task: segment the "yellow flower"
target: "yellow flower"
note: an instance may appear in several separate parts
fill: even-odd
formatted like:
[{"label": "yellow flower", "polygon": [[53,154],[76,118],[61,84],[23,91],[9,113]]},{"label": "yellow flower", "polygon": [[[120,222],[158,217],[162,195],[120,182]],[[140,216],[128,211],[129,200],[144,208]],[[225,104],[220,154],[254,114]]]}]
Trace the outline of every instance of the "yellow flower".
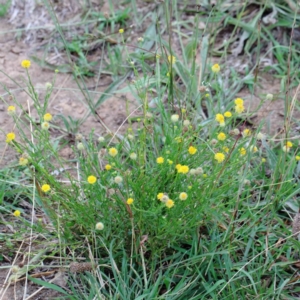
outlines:
[{"label": "yellow flower", "polygon": [[15,217],[19,217],[21,214],[22,213],[18,210],[15,210],[13,214]]},{"label": "yellow flower", "polygon": [[225,120],[223,115],[218,113],[219,114],[216,114],[215,120],[220,123],[223,123],[224,121]]},{"label": "yellow flower", "polygon": [[167,161],[171,166],[173,163],[173,161],[169,159],[167,159]]},{"label": "yellow flower", "polygon": [[265,163],[267,161],[265,160],[267,159],[263,158],[261,159],[262,163]]},{"label": "yellow flower", "polygon": [[298,155],[296,156],[295,157],[296,161],[300,161],[300,156]]},{"label": "yellow flower", "polygon": [[29,60],[24,60],[21,62],[21,66],[24,68],[28,69],[30,67],[31,63]]},{"label": "yellow flower", "polygon": [[235,107],[235,111],[239,114],[243,113],[245,111],[245,107],[242,105],[236,105]]},{"label": "yellow flower", "polygon": [[223,150],[226,154],[227,153],[229,152],[229,148],[225,146],[224,145]]},{"label": "yellow flower", "polygon": [[220,132],[217,137],[219,139],[217,140],[224,141],[226,138],[226,134],[222,132]]},{"label": "yellow flower", "polygon": [[190,146],[188,150],[189,154],[193,155],[196,154],[197,150],[198,149],[192,146]]},{"label": "yellow flower", "polygon": [[28,159],[23,157],[20,157],[19,160],[19,165],[24,166],[28,164]]},{"label": "yellow flower", "polygon": [[225,155],[222,153],[216,153],[214,157],[218,162],[219,163],[223,162],[225,159]]},{"label": "yellow flower", "polygon": [[95,226],[96,230],[103,230],[104,228],[104,224],[102,222],[98,222]]},{"label": "yellow flower", "polygon": [[42,129],[44,130],[48,130],[50,126],[51,125],[47,122],[43,122],[41,125]]},{"label": "yellow flower", "polygon": [[165,203],[166,207],[169,208],[170,208],[174,206],[174,201],[170,199],[168,199]]},{"label": "yellow flower", "polygon": [[116,148],[112,147],[113,148],[110,148],[108,152],[110,156],[114,157],[118,154],[118,150]]},{"label": "yellow flower", "polygon": [[207,178],[208,176],[208,175],[204,173],[202,176],[203,178]]},{"label": "yellow flower", "polygon": [[246,155],[247,152],[245,148],[244,149],[243,147],[239,149],[240,155],[242,156]]},{"label": "yellow flower", "polygon": [[240,98],[236,98],[234,101],[235,104],[238,105],[242,105],[243,107],[244,101],[244,100]]},{"label": "yellow flower", "polygon": [[252,153],[256,153],[258,150],[259,149],[255,146],[250,146],[250,150]]},{"label": "yellow flower", "polygon": [[14,115],[16,111],[16,110],[15,106],[8,106],[7,111],[8,114],[10,115]]},{"label": "yellow flower", "polygon": [[245,111],[245,109],[243,105],[236,105],[235,107],[235,111],[239,114]]},{"label": "yellow flower", "polygon": [[214,64],[211,69],[212,69],[213,74],[214,73],[216,73],[220,72],[220,68],[219,64]]},{"label": "yellow flower", "polygon": [[122,29],[119,29],[119,33],[122,34],[124,33],[124,29],[120,28]]},{"label": "yellow flower", "polygon": [[88,176],[87,180],[89,184],[93,184],[96,183],[97,179],[95,176],[91,175],[89,176]]},{"label": "yellow flower", "polygon": [[244,129],[242,133],[243,137],[247,137],[251,135],[251,130],[246,128],[247,129]]},{"label": "yellow flower", "polygon": [[230,111],[226,111],[224,114],[225,117],[228,118],[232,117],[232,113]]},{"label": "yellow flower", "polygon": [[164,193],[158,193],[157,195],[157,199],[160,200],[161,200],[164,195]]},{"label": "yellow flower", "polygon": [[50,189],[50,185],[46,184],[43,184],[41,188],[41,189],[44,193],[48,193],[46,192],[50,191],[51,187]]},{"label": "yellow flower", "polygon": [[105,168],[107,171],[111,170],[112,166],[110,164],[106,164],[105,167]]},{"label": "yellow flower", "polygon": [[132,198],[128,198],[126,202],[127,202],[128,205],[131,205],[134,201],[134,199]]},{"label": "yellow flower", "polygon": [[173,64],[177,61],[176,60],[175,56],[171,55],[168,55],[168,62],[172,64]]},{"label": "yellow flower", "polygon": [[158,157],[156,160],[157,163],[160,164],[164,163],[164,158],[162,157]]},{"label": "yellow flower", "polygon": [[6,137],[6,143],[9,143],[15,139],[15,133],[11,132],[7,134]]},{"label": "yellow flower", "polygon": [[292,142],[288,141],[284,143],[286,144],[283,146],[283,151],[285,152],[289,152],[293,145]]},{"label": "yellow flower", "polygon": [[188,194],[184,192],[183,192],[179,194],[179,199],[182,200],[186,200],[188,198]]},{"label": "yellow flower", "polygon": [[52,115],[50,113],[46,113],[43,118],[44,118],[44,121],[48,122],[52,120]]},{"label": "yellow flower", "polygon": [[187,174],[189,171],[189,167],[186,165],[179,165],[181,166],[177,168],[176,166],[178,173]]},{"label": "yellow flower", "polygon": [[174,167],[178,170],[177,171],[181,168],[182,165],[181,164],[178,164]]}]

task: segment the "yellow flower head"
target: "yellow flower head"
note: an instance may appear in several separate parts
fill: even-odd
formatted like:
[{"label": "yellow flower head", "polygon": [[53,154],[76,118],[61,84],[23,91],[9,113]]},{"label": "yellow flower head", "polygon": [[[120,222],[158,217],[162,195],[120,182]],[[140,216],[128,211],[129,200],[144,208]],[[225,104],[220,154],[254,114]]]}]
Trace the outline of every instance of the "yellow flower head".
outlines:
[{"label": "yellow flower head", "polygon": [[184,192],[183,192],[179,194],[179,199],[182,200],[186,200],[188,198],[188,194]]},{"label": "yellow flower head", "polygon": [[220,123],[224,123],[225,120],[223,115],[218,113],[219,114],[216,114],[215,120]]},{"label": "yellow flower head", "polygon": [[24,60],[21,62],[21,66],[26,69],[28,69],[30,67],[31,63],[29,60]]},{"label": "yellow flower head", "polygon": [[170,199],[168,199],[165,203],[166,207],[168,208],[172,208],[174,205],[174,201]]},{"label": "yellow flower head", "polygon": [[218,162],[219,163],[223,162],[225,159],[225,155],[222,153],[216,153],[214,157]]},{"label": "yellow flower head", "polygon": [[164,162],[164,158],[162,157],[158,157],[156,160],[157,163],[159,164],[163,164]]},{"label": "yellow flower head", "polygon": [[186,165],[181,165],[181,166],[177,168],[177,166],[176,166],[178,173],[187,174],[189,171],[189,167]]},{"label": "yellow flower head", "polygon": [[244,101],[244,100],[240,98],[236,98],[234,101],[235,105],[242,105],[243,107]]},{"label": "yellow flower head", "polygon": [[229,148],[225,146],[222,148],[225,153],[228,153],[229,152]]},{"label": "yellow flower head", "polygon": [[296,156],[295,157],[296,161],[300,161],[300,156],[298,155]]},{"label": "yellow flower head", "polygon": [[220,72],[220,68],[219,64],[214,64],[211,69],[212,69],[213,74],[214,73],[216,73]]},{"label": "yellow flower head", "polygon": [[232,113],[230,111],[226,111],[224,114],[225,117],[228,118],[232,117]]},{"label": "yellow flower head", "polygon": [[122,27],[120,30],[119,28],[119,33],[122,34],[124,33],[124,29]]},{"label": "yellow flower head", "polygon": [[20,157],[19,160],[19,164],[20,166],[24,166],[28,164],[28,159],[23,157]]},{"label": "yellow flower head", "polygon": [[226,134],[222,132],[220,132],[217,137],[218,140],[222,141],[226,140]]},{"label": "yellow flower head", "polygon": [[18,210],[15,210],[13,214],[15,217],[19,217],[21,214],[22,213]]},{"label": "yellow flower head", "polygon": [[88,176],[87,180],[89,184],[93,184],[96,183],[97,179],[95,176],[91,175],[89,176]]},{"label": "yellow flower head", "polygon": [[247,129],[244,129],[242,133],[243,137],[249,137],[251,134],[251,130],[246,128]]},{"label": "yellow flower head", "polygon": [[171,166],[173,163],[173,161],[169,159],[167,159],[167,161]]},{"label": "yellow flower head", "polygon": [[160,200],[161,200],[164,195],[164,193],[158,193],[157,195],[157,199]]},{"label": "yellow flower head", "polygon": [[283,151],[285,152],[289,152],[293,145],[292,142],[288,141],[286,141],[284,146],[283,147]]},{"label": "yellow flower head", "polygon": [[182,165],[181,164],[178,164],[174,167],[178,170],[177,171],[181,168]]},{"label": "yellow flower head", "polygon": [[189,154],[193,155],[196,154],[197,150],[198,149],[192,146],[190,146],[188,150]]},{"label": "yellow flower head", "polygon": [[258,150],[258,148],[257,147],[252,145],[251,147],[250,145],[250,150],[252,153],[256,153]]},{"label": "yellow flower head", "polygon": [[44,118],[44,121],[48,122],[52,120],[52,115],[50,113],[46,113],[43,118]]},{"label": "yellow flower head", "polygon": [[50,185],[46,184],[43,184],[41,188],[41,189],[44,193],[48,193],[46,192],[50,191],[51,187],[50,189]]},{"label": "yellow flower head", "polygon": [[128,198],[126,202],[127,202],[128,205],[131,205],[134,201],[134,199],[132,198]]},{"label": "yellow flower head", "polygon": [[175,56],[171,55],[168,55],[168,62],[172,64],[173,64],[177,61],[176,60]]},{"label": "yellow flower head", "polygon": [[235,111],[239,114],[245,111],[245,107],[242,105],[236,105],[235,107]]},{"label": "yellow flower head", "polygon": [[6,137],[6,143],[9,143],[15,139],[15,133],[11,132],[7,134]]},{"label": "yellow flower head", "polygon": [[15,106],[8,106],[7,111],[8,114],[10,115],[14,115],[16,111],[16,110]]},{"label": "yellow flower head", "polygon": [[105,167],[105,168],[107,171],[111,170],[112,166],[110,164],[106,164]]},{"label": "yellow flower head", "polygon": [[116,148],[112,147],[113,148],[110,148],[108,152],[110,156],[114,157],[118,154],[118,150]]},{"label": "yellow flower head", "polygon": [[243,147],[239,149],[239,152],[241,156],[247,155],[246,154],[247,152],[245,148]]}]

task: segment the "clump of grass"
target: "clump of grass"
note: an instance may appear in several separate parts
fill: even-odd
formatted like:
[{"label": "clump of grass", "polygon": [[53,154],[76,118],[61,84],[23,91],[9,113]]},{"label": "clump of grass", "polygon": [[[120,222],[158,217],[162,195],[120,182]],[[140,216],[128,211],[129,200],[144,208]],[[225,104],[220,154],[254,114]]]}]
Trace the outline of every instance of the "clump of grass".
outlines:
[{"label": "clump of grass", "polygon": [[[87,137],[78,134],[72,145],[73,161],[65,161],[59,155],[60,145],[50,133],[56,118],[48,104],[55,85],[55,75],[52,83],[47,85],[45,98],[41,101],[32,82],[29,59],[22,62],[27,80],[25,90],[33,101],[35,111],[39,117],[38,123],[12,95],[13,105],[4,98],[8,113],[14,120],[16,128],[6,133],[6,144],[19,154],[19,172],[25,174],[27,182],[24,192],[32,198],[32,219],[28,221],[22,206],[7,199],[2,204],[20,229],[30,225],[31,233],[40,231],[59,240],[59,254],[64,255],[66,246],[72,248],[74,261],[79,252],[92,262],[70,264],[71,273],[91,271],[71,276],[69,285],[75,299],[110,297],[112,299],[235,299],[285,297],[298,293],[297,280],[293,281],[293,257],[296,241],[292,239],[296,226],[291,234],[291,220],[282,209],[286,202],[298,194],[300,187],[296,177],[299,158],[297,141],[287,136],[279,139],[274,139],[246,122],[251,113],[241,97],[224,98],[224,76],[222,63],[209,65],[204,71],[196,68],[195,59],[183,61],[172,51],[172,45],[162,41],[161,48],[149,58],[138,52],[137,62],[132,62],[126,43],[126,30],[119,30],[119,39],[126,55],[125,61],[137,77],[123,91],[131,91],[139,103],[142,113],[133,127],[133,118],[128,114],[129,124],[124,135],[96,137],[93,132]],[[45,229],[33,217],[37,206],[50,222]],[[58,178],[57,169],[64,170],[64,181]],[[194,78],[187,80],[192,73],[194,77],[201,73],[202,82]],[[21,110],[26,118],[18,118]],[[88,245],[89,251],[78,245]],[[151,106],[148,97],[154,99]],[[268,97],[261,101],[271,101]]]}]

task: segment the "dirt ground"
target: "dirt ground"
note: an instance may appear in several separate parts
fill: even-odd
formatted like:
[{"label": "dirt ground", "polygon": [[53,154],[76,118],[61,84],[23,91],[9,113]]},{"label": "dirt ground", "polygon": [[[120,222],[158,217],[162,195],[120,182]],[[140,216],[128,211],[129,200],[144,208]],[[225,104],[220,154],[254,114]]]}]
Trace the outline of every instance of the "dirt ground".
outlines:
[{"label": "dirt ground", "polygon": [[[6,166],[17,160],[17,154],[8,148],[5,142],[5,134],[14,130],[15,126],[13,119],[7,115],[7,105],[14,105],[4,88],[8,89],[21,104],[24,108],[32,110],[32,101],[24,91],[26,72],[20,65],[23,59],[28,59],[32,54],[43,57],[43,50],[37,50],[36,43],[30,40],[30,31],[25,31],[22,37],[17,40],[15,31],[19,19],[10,14],[0,19],[0,68],[5,73],[0,73],[0,96],[5,100],[0,102],[0,167]],[[264,103],[251,119],[256,127],[261,121],[265,122],[264,130],[273,134],[283,129],[284,95],[280,88],[280,82],[271,76],[262,76],[261,87],[256,89],[253,97],[246,88],[237,95],[246,99],[246,106],[251,111],[256,111],[263,94],[271,93],[275,95],[273,101]],[[67,73],[58,73],[55,88],[49,103],[49,111],[55,118],[59,113],[66,117],[70,116],[74,119],[81,119],[89,110],[79,89],[71,74]],[[127,126],[121,126],[127,117],[126,104],[128,99],[130,113],[138,106],[129,93],[117,97],[113,96],[102,104],[97,111],[103,121],[112,132],[124,132]],[[51,82],[54,76],[54,71],[44,68],[33,62],[29,70],[33,84],[42,97],[45,93],[46,83]],[[97,137],[108,133],[95,117],[90,115],[80,127],[80,133],[87,137],[93,128]],[[22,299],[24,288],[23,283],[19,282],[9,287],[3,295],[0,294],[0,300]],[[111,82],[111,77],[103,75],[100,86],[92,92],[96,101]],[[77,14],[75,2],[65,1],[65,6],[62,12],[70,18]],[[51,299],[58,295],[53,292],[48,292],[30,299]],[[0,291],[7,275],[7,269],[0,269]],[[97,83],[95,78],[88,78],[85,83],[87,87],[94,87]],[[28,19],[42,13],[29,10]],[[71,149],[67,147],[62,154],[67,158],[71,153]],[[28,296],[35,290],[35,285],[29,285]],[[107,2],[98,9],[105,10],[108,6]],[[29,5],[33,1],[23,1]],[[295,117],[299,117],[300,113],[296,112]],[[12,5],[16,5],[17,1],[12,1]],[[37,21],[36,26],[41,25]],[[27,24],[26,19],[22,22]]]}]

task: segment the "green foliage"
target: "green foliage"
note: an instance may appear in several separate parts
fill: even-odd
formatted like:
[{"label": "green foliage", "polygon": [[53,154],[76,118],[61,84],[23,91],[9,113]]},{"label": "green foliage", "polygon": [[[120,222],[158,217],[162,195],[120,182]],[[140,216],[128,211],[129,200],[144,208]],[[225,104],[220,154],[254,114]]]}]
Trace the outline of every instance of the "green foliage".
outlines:
[{"label": "green foliage", "polygon": [[9,8],[11,4],[11,1],[9,0],[7,1],[5,2],[7,3],[1,3],[0,6],[0,17],[5,17],[5,15],[6,15]]},{"label": "green foliage", "polygon": [[[71,299],[276,299],[296,297],[300,291],[294,263],[299,242],[291,234],[291,217],[299,208],[296,198],[300,192],[298,141],[289,137],[289,124],[286,125],[286,136],[277,138],[261,133],[263,124],[252,126],[250,120],[255,111],[249,112],[247,103],[236,95],[244,86],[254,93],[259,77],[253,72],[255,65],[245,69],[245,77],[232,67],[222,64],[218,73],[209,61],[209,55],[221,53],[209,50],[219,31],[210,38],[198,26],[201,19],[197,13],[193,19],[196,29],[181,19],[181,12],[177,5],[165,1],[159,8],[157,14],[167,16],[162,25],[154,17],[143,36],[137,41],[127,42],[125,23],[131,15],[129,9],[111,13],[110,19],[99,13],[87,13],[84,17],[99,18],[98,30],[117,34],[118,44],[105,45],[106,54],[102,56],[100,69],[95,72],[95,65],[87,60],[86,35],[62,42],[66,51],[75,58],[73,72],[92,114],[110,97],[130,93],[138,103],[138,116],[129,110],[125,134],[107,132],[106,137],[97,138],[93,131],[88,137],[78,134],[84,119],[76,120],[71,116],[56,115],[48,120],[49,100],[55,86],[55,74],[52,84],[47,86],[45,99],[40,98],[32,82],[29,68],[26,73],[27,92],[39,117],[37,122],[25,111],[23,119],[12,113],[19,135],[6,143],[28,164],[15,165],[3,175],[4,188],[0,187],[1,212],[11,217],[8,222],[19,224],[22,232],[29,224],[21,207],[23,199],[39,208],[50,222],[51,230],[39,223],[31,224],[33,232],[41,232],[49,238],[57,237],[59,243],[53,251],[63,257],[86,257],[96,264],[93,270],[70,275],[68,293],[56,285],[29,277],[35,283],[60,292]],[[225,15],[225,26],[230,23],[244,40],[244,54],[250,56],[253,49],[266,41],[274,42],[269,35],[271,29],[264,25],[259,36],[256,30],[259,20],[270,7],[264,5],[249,23],[244,17],[246,5],[240,6],[233,16],[220,3],[208,12],[202,12],[206,24],[216,24]],[[86,90],[83,77],[97,74],[111,74],[112,82],[95,102]],[[296,52],[292,45],[284,54],[279,46],[272,48],[279,64],[271,67],[279,71],[286,70],[286,61],[289,51]],[[26,184],[14,190],[9,182],[19,180],[22,173]],[[11,239],[0,236],[10,251],[14,248]],[[180,26],[194,30],[186,40]],[[67,144],[69,148],[68,158],[59,153]],[[257,109],[271,101],[263,96]],[[220,51],[225,55],[232,39]],[[13,211],[21,209],[21,217],[13,216]],[[293,70],[297,65],[297,57],[289,66]],[[133,13],[138,21],[137,8],[133,3]],[[121,27],[125,28],[125,33],[115,33]],[[19,109],[18,99],[13,99],[14,105]],[[174,29],[168,26],[174,17]],[[172,43],[174,31],[179,37]],[[133,79],[124,84],[133,73]],[[286,106],[286,119],[290,111]],[[169,36],[163,35],[167,28]],[[25,132],[32,134],[30,140]]]}]

